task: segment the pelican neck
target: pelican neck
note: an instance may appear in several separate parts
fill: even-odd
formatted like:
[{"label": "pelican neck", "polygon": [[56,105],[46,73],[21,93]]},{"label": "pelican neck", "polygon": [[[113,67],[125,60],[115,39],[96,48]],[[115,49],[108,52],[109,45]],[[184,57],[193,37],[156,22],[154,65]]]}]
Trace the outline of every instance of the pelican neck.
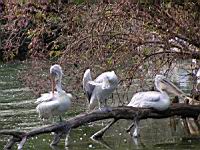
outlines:
[{"label": "pelican neck", "polygon": [[58,80],[56,83],[56,88],[57,92],[58,92],[62,91],[62,87],[61,80]]}]

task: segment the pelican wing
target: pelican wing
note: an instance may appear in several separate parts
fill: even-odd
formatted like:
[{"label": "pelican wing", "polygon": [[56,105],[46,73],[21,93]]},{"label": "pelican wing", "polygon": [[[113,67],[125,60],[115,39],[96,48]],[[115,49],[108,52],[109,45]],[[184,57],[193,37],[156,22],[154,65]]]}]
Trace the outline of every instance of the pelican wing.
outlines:
[{"label": "pelican wing", "polygon": [[111,86],[107,77],[106,76],[103,80],[102,87],[102,89],[109,89]]},{"label": "pelican wing", "polygon": [[106,76],[104,79],[103,77],[103,82],[99,83],[94,81],[89,81],[88,84],[95,87],[95,86],[99,86],[100,87],[104,90],[105,89],[109,89],[110,88],[110,84],[108,79]]},{"label": "pelican wing", "polygon": [[109,72],[105,72],[101,74],[94,80],[94,81],[98,83],[102,83],[103,82],[106,77],[107,79],[107,77],[109,74]]},{"label": "pelican wing", "polygon": [[88,81],[92,81],[92,79],[90,69],[87,69],[84,74],[83,77],[83,89],[86,90],[87,89],[87,85]]},{"label": "pelican wing", "polygon": [[196,75],[198,77],[200,77],[200,68],[199,68]]},{"label": "pelican wing", "polygon": [[83,89],[86,94],[87,97],[90,102],[91,95],[92,97],[92,93],[93,91],[95,86],[91,85],[93,84],[88,84],[88,82],[92,81],[92,79],[90,69],[87,69],[84,74],[83,79]]},{"label": "pelican wing", "polygon": [[37,104],[44,102],[46,102],[54,100],[55,96],[56,98],[58,94],[57,92],[54,92],[54,96],[52,92],[50,92],[48,93],[41,94],[41,97],[37,98],[38,99],[34,102]]},{"label": "pelican wing", "polygon": [[99,75],[94,81],[96,84],[97,85],[102,86],[102,89],[107,89],[111,88],[111,85],[108,78],[110,78],[114,76],[113,74],[113,70],[112,72],[105,72]]},{"label": "pelican wing", "polygon": [[92,86],[102,86],[102,83],[100,83],[93,81],[89,81],[88,84]]},{"label": "pelican wing", "polygon": [[105,89],[113,89],[117,88],[118,84],[118,82],[119,82],[117,77],[114,71],[107,71],[109,72],[105,72],[99,75],[94,81],[98,83],[103,83],[103,84],[102,88]]},{"label": "pelican wing", "polygon": [[200,68],[199,68],[196,75],[197,79],[197,82],[196,87],[197,91],[199,91],[200,89]]},{"label": "pelican wing", "polygon": [[56,101],[48,101],[48,102],[46,101],[39,104],[38,105],[36,108],[36,110],[39,114],[41,118],[48,118],[56,114],[56,111],[60,105],[58,100],[54,100]]},{"label": "pelican wing", "polygon": [[147,92],[141,92],[134,94],[129,104],[128,105],[128,106],[139,107],[143,107],[140,105],[145,105],[143,104],[147,105],[148,103],[157,102],[160,100],[160,92],[154,91],[149,91]]}]

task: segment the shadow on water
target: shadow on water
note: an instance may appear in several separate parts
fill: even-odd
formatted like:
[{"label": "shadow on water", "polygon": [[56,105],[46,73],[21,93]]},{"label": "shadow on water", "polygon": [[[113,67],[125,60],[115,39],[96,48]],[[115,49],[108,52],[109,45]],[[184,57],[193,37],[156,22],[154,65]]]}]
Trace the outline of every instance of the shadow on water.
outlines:
[{"label": "shadow on water", "polygon": [[[189,137],[185,134],[180,122],[178,122],[176,132],[171,129],[169,125],[169,119],[152,120],[151,119],[147,120],[141,121],[141,135],[140,139],[133,139],[125,130],[131,122],[130,121],[122,120],[115,124],[104,136],[103,140],[97,141],[93,141],[90,137],[91,135],[102,128],[102,122],[96,123],[92,125],[86,125],[71,131],[69,141],[69,146],[65,147],[64,139],[60,142],[58,146],[51,147],[50,144],[52,139],[52,135],[47,134],[32,138],[26,143],[24,149],[35,150],[41,149],[43,150],[47,150],[51,149],[56,150],[69,150],[96,149],[100,150],[109,149],[118,150],[141,149],[182,149],[200,149],[199,138]],[[38,115],[35,110],[35,106],[34,102],[35,100],[34,96],[29,88],[23,86],[17,78],[17,73],[27,67],[26,65],[22,64],[4,64],[0,66],[0,130],[4,129],[25,130],[30,130],[38,127],[43,125],[42,121],[38,119]],[[0,136],[0,149],[3,149],[8,137],[4,136]],[[72,116],[78,113],[76,112],[68,112],[65,116]]]},{"label": "shadow on water", "polygon": [[200,137],[183,137],[178,140],[180,141],[165,143],[156,144],[154,145],[156,148],[163,149],[168,149],[166,148],[171,149],[199,149],[200,147]]}]

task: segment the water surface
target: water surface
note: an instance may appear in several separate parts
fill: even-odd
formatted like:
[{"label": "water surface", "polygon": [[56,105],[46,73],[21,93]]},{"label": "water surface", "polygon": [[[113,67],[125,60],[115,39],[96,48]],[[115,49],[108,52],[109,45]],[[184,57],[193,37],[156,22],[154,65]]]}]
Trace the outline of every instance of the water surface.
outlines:
[{"label": "water surface", "polygon": [[[97,123],[93,124],[86,125],[79,128],[73,130],[70,134],[69,142],[69,146],[67,147],[64,146],[64,139],[60,142],[59,146],[55,147],[50,147],[49,145],[53,136],[48,134],[35,137],[28,140],[26,144],[24,149],[35,150],[41,149],[46,150],[52,149],[61,150],[67,149],[71,150],[96,149],[100,150],[107,149],[120,150],[143,149],[160,149],[164,150],[171,149],[200,149],[200,139],[196,136],[189,136],[184,130],[179,120],[174,120],[177,122],[177,126],[176,131],[170,127],[169,119],[165,119],[155,120],[148,119],[148,120],[141,121],[141,137],[137,140],[132,138],[124,129],[128,127],[131,122],[130,121],[122,120],[113,126],[111,130],[106,133],[104,137],[104,141],[94,141],[90,139],[91,135],[103,127],[107,123],[101,121]],[[23,85],[17,78],[18,73],[22,70],[27,67],[26,65],[17,63],[10,64],[0,64],[0,130],[6,129],[23,130],[30,130],[41,126],[44,124],[38,117],[38,115],[35,110],[35,103],[34,105],[35,98],[32,92],[28,87],[24,87]],[[185,91],[192,87],[186,83],[191,81],[185,75],[185,71],[181,72],[179,69],[178,79],[174,77],[175,80],[179,80],[179,86]],[[8,138],[7,136],[0,136],[0,149],[4,149],[3,148]],[[70,116],[74,114],[73,112],[68,112],[66,116],[70,114]]]}]

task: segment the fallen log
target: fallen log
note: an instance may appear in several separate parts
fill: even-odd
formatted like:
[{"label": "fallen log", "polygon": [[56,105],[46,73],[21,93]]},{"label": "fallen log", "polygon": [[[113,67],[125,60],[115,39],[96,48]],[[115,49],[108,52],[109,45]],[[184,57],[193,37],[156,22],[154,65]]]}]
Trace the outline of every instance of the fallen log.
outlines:
[{"label": "fallen log", "polygon": [[[63,135],[67,135],[67,138],[71,129],[77,128],[78,127],[87,123],[94,122],[99,120],[110,119],[114,119],[113,121],[104,128],[96,133],[91,137],[96,138],[101,138],[108,129],[116,122],[121,119],[125,119],[132,120],[136,119],[141,120],[151,118],[156,119],[167,118],[173,116],[178,116],[182,118],[190,117],[195,119],[196,121],[200,113],[200,107],[198,106],[189,105],[185,104],[173,104],[168,110],[164,111],[157,111],[153,109],[139,108],[127,107],[129,106],[113,107],[110,111],[102,110],[103,111],[97,110],[87,113],[83,113],[62,122],[53,124],[39,128],[26,132],[22,131],[16,131],[4,130],[0,131],[0,134],[6,135],[10,135],[12,136],[5,146],[5,149],[11,149],[15,143],[19,142],[18,149],[22,149],[22,148],[26,141],[27,140],[31,137],[42,134],[54,132],[54,138],[51,144],[52,145],[56,145],[59,143],[60,139]],[[66,141],[67,143],[67,139],[66,137]]]}]

